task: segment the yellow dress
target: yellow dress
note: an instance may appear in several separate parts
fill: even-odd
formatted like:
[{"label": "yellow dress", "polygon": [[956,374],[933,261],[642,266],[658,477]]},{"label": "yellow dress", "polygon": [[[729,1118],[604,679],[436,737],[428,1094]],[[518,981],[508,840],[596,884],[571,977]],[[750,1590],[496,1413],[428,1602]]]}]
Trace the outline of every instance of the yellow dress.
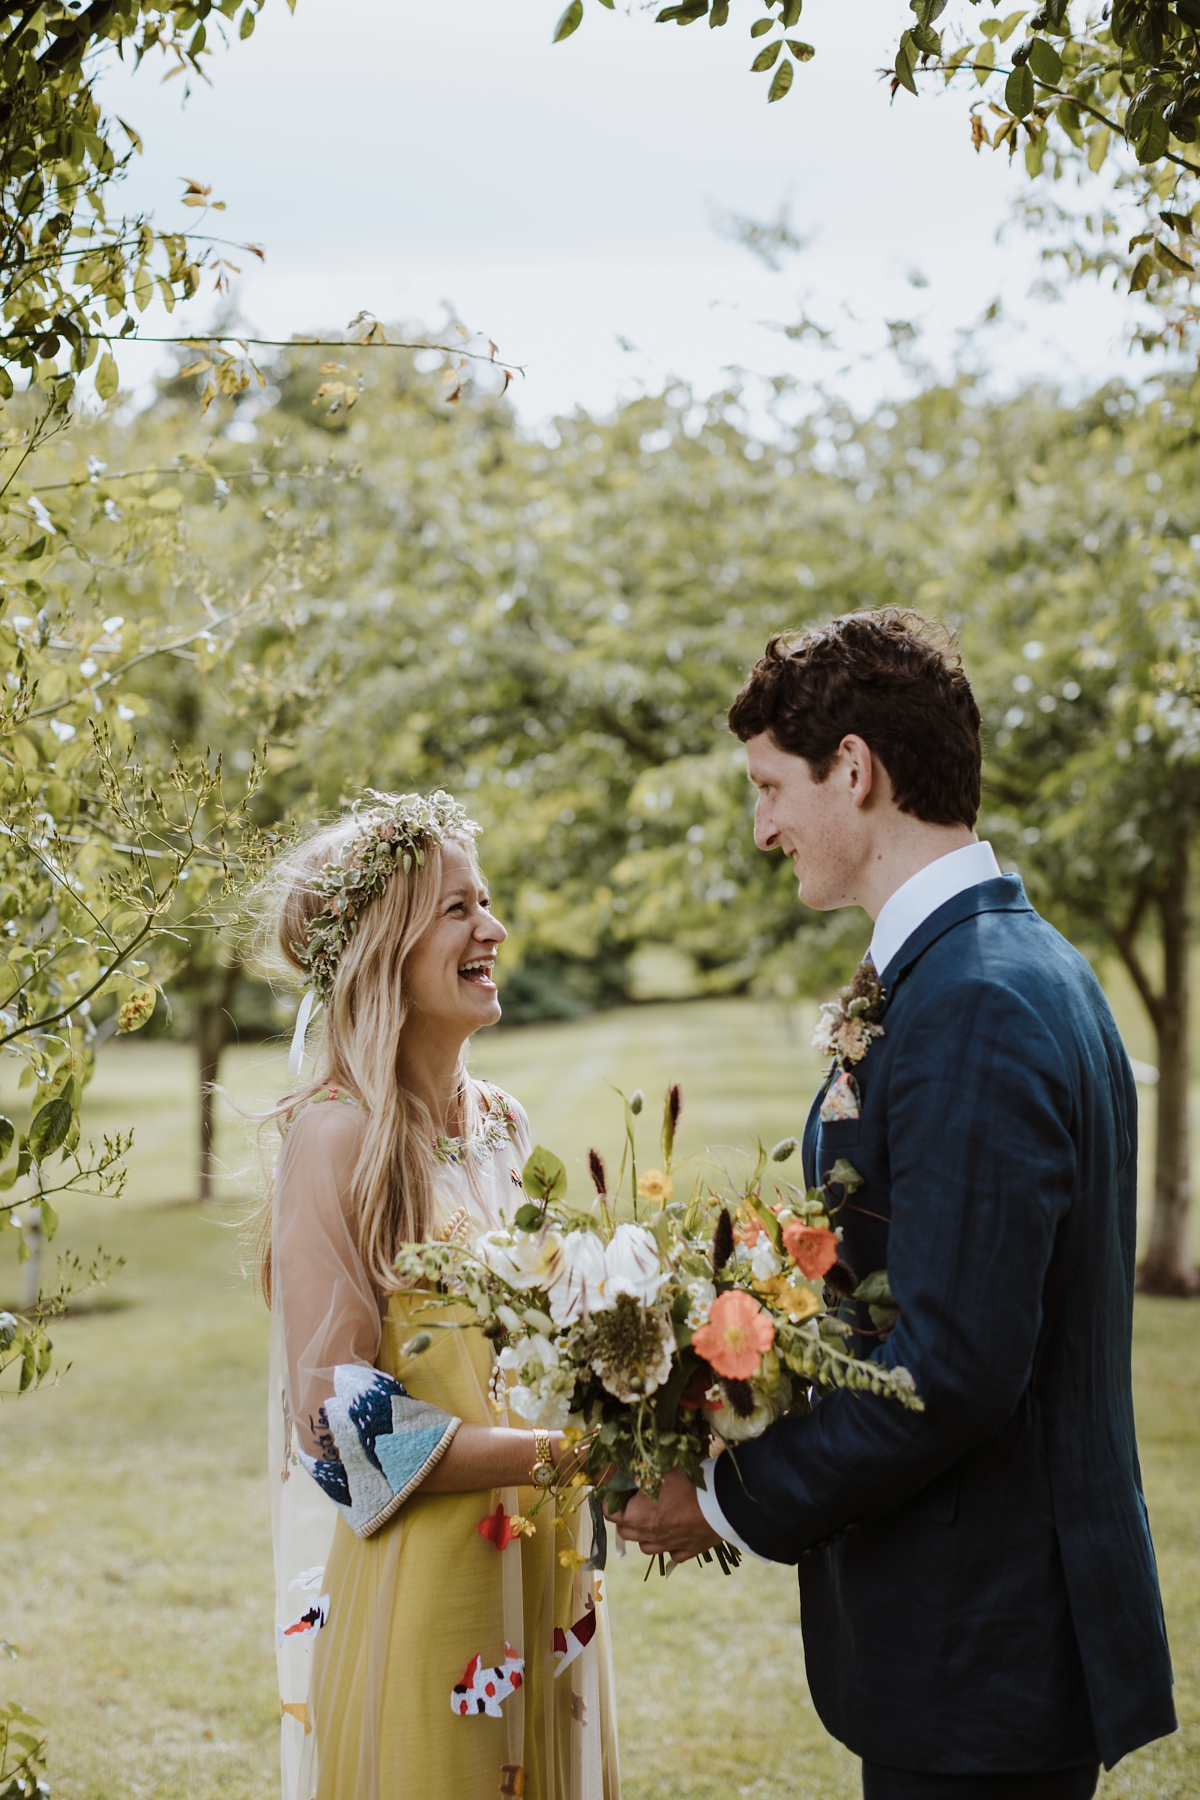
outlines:
[{"label": "yellow dress", "polygon": [[[289,1534],[277,1517],[277,1563],[283,1620],[297,1607],[292,1569],[305,1576],[328,1614],[308,1643],[281,1648],[284,1800],[484,1800],[503,1793],[535,1800],[620,1800],[603,1576],[576,1566],[591,1550],[590,1516],[586,1504],[555,1527],[553,1502],[542,1503],[531,1536],[516,1535],[503,1547],[505,1516],[526,1515],[539,1497],[535,1488],[443,1494],[412,1493],[380,1527],[360,1537],[340,1515],[323,1556],[312,1524],[314,1483],[285,1455],[285,1486],[309,1516],[308,1536],[292,1528],[292,1552],[278,1550]],[[406,1395],[453,1419],[487,1427],[498,1421],[488,1389],[495,1369],[492,1345],[476,1327],[440,1329],[463,1312],[424,1291],[390,1296],[370,1365],[400,1383]],[[493,1218],[512,1194],[513,1152],[493,1143],[489,1163],[469,1183],[462,1168],[447,1168],[442,1209],[462,1218],[465,1189],[478,1199],[483,1172],[486,1210]],[[352,1135],[348,1121],[306,1132],[303,1181],[310,1185],[333,1136],[345,1157]],[[319,1267],[345,1263],[346,1245],[327,1241],[319,1246]],[[411,1340],[426,1329],[433,1342],[421,1355],[405,1354]],[[343,1290],[326,1315],[344,1323],[349,1308]],[[347,1116],[341,1107],[320,1107],[320,1114]],[[353,1348],[365,1364],[367,1347],[360,1339]]]}]

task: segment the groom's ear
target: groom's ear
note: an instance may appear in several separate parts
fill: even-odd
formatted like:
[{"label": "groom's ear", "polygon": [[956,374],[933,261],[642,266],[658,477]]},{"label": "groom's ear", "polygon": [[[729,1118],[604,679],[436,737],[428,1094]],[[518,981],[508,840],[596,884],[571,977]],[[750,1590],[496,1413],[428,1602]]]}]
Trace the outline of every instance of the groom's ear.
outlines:
[{"label": "groom's ear", "polygon": [[848,734],[839,744],[839,758],[847,788],[854,805],[860,807],[865,803],[874,788],[879,788],[873,755],[865,740],[856,734]]}]

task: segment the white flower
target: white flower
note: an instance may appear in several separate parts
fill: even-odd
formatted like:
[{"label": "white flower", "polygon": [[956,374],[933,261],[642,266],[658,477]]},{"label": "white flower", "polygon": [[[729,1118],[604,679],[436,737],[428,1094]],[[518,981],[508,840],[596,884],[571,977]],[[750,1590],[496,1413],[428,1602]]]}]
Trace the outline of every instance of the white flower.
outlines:
[{"label": "white flower", "polygon": [[516,1386],[509,1391],[506,1397],[509,1409],[533,1427],[551,1430],[561,1430],[566,1426],[570,1417],[570,1402],[575,1380],[567,1370],[555,1370],[549,1372],[536,1381]]},{"label": "white flower", "polygon": [[654,1303],[666,1277],[656,1241],[652,1235],[641,1226],[623,1222],[617,1228],[604,1253],[605,1270],[604,1295],[606,1304],[611,1305],[619,1295],[630,1295],[646,1307]]},{"label": "white flower", "polygon": [[554,1344],[539,1333],[534,1333],[518,1339],[515,1343],[506,1346],[497,1359],[500,1367],[505,1370],[517,1371],[524,1381],[540,1379],[541,1375],[557,1367],[559,1362],[558,1351]]},{"label": "white flower", "polygon": [[552,1228],[533,1233],[497,1231],[484,1234],[476,1240],[475,1252],[490,1269],[510,1286],[520,1291],[549,1288],[555,1279],[564,1241],[560,1233]]},{"label": "white flower", "polygon": [[755,1280],[765,1282],[780,1272],[782,1263],[765,1232],[761,1232],[751,1251],[750,1266]]},{"label": "white flower", "polygon": [[592,1368],[607,1391],[626,1404],[657,1391],[669,1378],[677,1344],[669,1315],[653,1310],[641,1310],[633,1296],[623,1296],[626,1306],[616,1305],[602,1314],[595,1325],[596,1354],[592,1361]]},{"label": "white flower", "polygon": [[686,1290],[691,1300],[686,1322],[690,1330],[696,1330],[708,1322],[711,1307],[716,1295],[715,1285],[707,1279],[697,1279],[688,1283]]},{"label": "white flower", "polygon": [[554,1279],[546,1290],[553,1322],[559,1326],[576,1321],[613,1303],[604,1297],[605,1267],[605,1248],[600,1238],[593,1231],[571,1232],[562,1242]]},{"label": "white flower", "polygon": [[791,1383],[789,1375],[781,1371],[773,1393],[765,1392],[757,1381],[752,1384],[754,1407],[749,1417],[741,1418],[727,1403],[708,1414],[708,1421],[713,1431],[727,1443],[746,1441],[760,1435],[785,1411],[791,1400]]},{"label": "white flower", "polygon": [[841,1019],[841,1007],[835,1003],[823,1003],[820,1008],[821,1017],[812,1041],[813,1047],[823,1054],[829,1054],[833,1049],[837,1032]]}]

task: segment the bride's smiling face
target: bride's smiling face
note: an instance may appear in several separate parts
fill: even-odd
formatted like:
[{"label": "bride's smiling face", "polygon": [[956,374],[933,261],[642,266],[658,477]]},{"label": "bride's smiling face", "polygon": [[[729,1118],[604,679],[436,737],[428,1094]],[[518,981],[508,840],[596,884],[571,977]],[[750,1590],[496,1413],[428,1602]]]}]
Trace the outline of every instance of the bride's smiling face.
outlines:
[{"label": "bride's smiling face", "polygon": [[495,957],[508,932],[491,911],[487,887],[472,856],[460,845],[450,840],[442,850],[442,878],[436,918],[408,958],[403,976],[409,1004],[430,1023],[461,1032],[463,1038],[500,1018],[501,1010],[494,978]]}]

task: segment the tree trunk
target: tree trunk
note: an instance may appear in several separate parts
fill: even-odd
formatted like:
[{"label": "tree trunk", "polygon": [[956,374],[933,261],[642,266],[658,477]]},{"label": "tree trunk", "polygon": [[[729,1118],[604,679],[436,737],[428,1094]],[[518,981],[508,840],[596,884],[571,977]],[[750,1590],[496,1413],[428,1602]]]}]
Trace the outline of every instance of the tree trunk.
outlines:
[{"label": "tree trunk", "polygon": [[1160,1295],[1194,1295],[1200,1292],[1200,1275],[1192,1264],[1189,1246],[1189,1208],[1190,1196],[1188,1108],[1189,1070],[1189,861],[1184,841],[1166,884],[1154,895],[1161,926],[1163,957],[1163,985],[1152,1011],[1158,1046],[1158,1065],[1155,1196],[1149,1247],[1138,1273],[1139,1290]]},{"label": "tree trunk", "polygon": [[220,988],[216,995],[197,1004],[195,1019],[195,1037],[199,1068],[199,1169],[197,1199],[203,1202],[213,1199],[213,1178],[216,1166],[215,1147],[215,1098],[213,1090],[218,1081],[221,1055],[231,1035],[232,1020],[229,1010],[241,967],[240,961],[235,961],[222,971]]}]

